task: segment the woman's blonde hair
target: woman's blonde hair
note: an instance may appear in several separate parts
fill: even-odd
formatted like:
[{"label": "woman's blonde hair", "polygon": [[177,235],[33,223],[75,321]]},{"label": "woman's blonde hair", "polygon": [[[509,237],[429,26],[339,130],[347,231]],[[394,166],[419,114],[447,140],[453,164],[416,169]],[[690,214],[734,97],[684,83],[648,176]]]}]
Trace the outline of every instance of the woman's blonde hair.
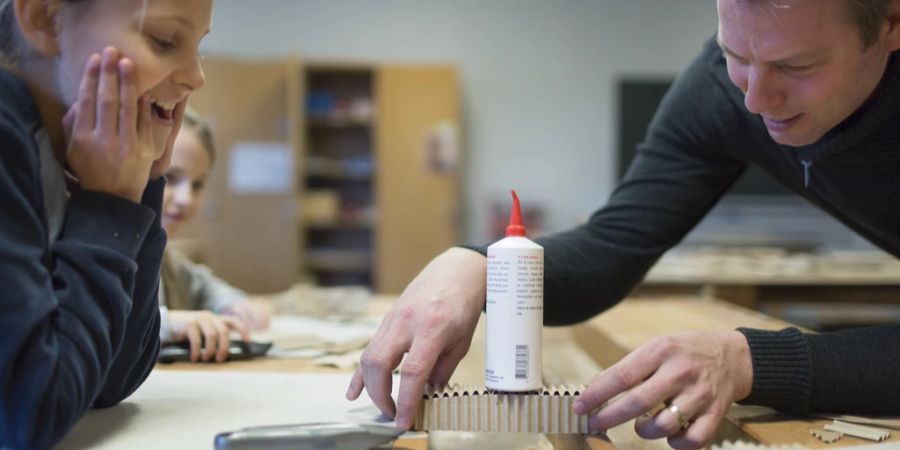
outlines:
[{"label": "woman's blonde hair", "polygon": [[0,63],[8,65],[14,64],[23,50],[20,37],[18,35],[18,27],[16,24],[15,13],[12,4],[12,0],[0,0]]}]

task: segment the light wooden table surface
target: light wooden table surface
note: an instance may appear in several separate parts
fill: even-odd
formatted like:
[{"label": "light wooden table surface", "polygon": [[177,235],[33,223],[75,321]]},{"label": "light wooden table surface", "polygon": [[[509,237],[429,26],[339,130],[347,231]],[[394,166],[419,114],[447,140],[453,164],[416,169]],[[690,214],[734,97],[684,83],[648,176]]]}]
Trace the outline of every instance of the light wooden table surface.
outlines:
[{"label": "light wooden table surface", "polygon": [[[674,297],[649,299],[629,299],[608,311],[575,327],[544,328],[544,384],[585,384],[605,366],[609,366],[633,349],[657,336],[687,330],[733,329],[739,326],[766,329],[778,329],[791,325],[756,312],[722,301],[697,297]],[[735,405],[720,429],[715,442],[738,439],[772,445],[798,444],[813,448],[835,448],[870,443],[856,438],[846,437],[832,444],[824,444],[808,435],[809,428],[819,428],[830,421],[780,415],[770,410]],[[608,439],[588,436],[562,435],[547,436],[547,440],[559,449],[668,449],[665,440],[647,441],[637,437],[630,422],[608,431]],[[265,359],[220,364],[197,364],[183,363],[159,366],[157,370],[290,371],[347,373],[343,370],[316,366],[311,360]],[[451,383],[484,385],[484,320],[483,316],[475,333],[471,348],[454,373]],[[393,447],[398,449],[421,450],[429,448],[427,438],[399,439]],[[371,305],[371,315],[383,315],[391,305],[389,299],[383,298]],[[896,432],[890,440],[900,442]],[[492,439],[485,435],[484,440]]]},{"label": "light wooden table surface", "polygon": [[[732,248],[688,250],[668,253],[650,270],[642,284],[633,294],[655,298],[664,295],[704,295],[724,300],[753,309],[767,307],[770,314],[778,314],[779,308],[786,304],[805,302],[827,305],[837,303],[895,304],[900,293],[900,260],[879,251],[836,252],[820,254],[791,253],[775,248]],[[877,314],[872,314],[871,320],[877,320]]]},{"label": "light wooden table surface", "polygon": [[[790,324],[723,301],[693,297],[650,299],[629,299],[606,312],[575,328],[574,334],[581,347],[600,365],[607,366],[612,364],[630,351],[657,336],[688,330],[726,330],[744,327],[775,330],[790,326]],[[864,445],[873,442],[846,436],[831,444],[820,442],[809,434],[810,427],[820,429],[831,420],[792,416],[777,413],[770,409],[735,405],[728,415],[728,419],[720,428],[717,440],[739,440],[753,441],[769,445],[797,444],[811,448],[834,448]],[[888,441],[900,443],[900,433],[894,431]]]}]

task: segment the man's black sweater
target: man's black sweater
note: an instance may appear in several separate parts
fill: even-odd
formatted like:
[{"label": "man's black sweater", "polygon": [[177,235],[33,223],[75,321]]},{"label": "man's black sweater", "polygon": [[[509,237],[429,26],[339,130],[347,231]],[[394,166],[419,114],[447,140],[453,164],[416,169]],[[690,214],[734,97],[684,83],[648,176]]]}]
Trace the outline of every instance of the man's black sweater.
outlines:
[{"label": "man's black sweater", "polygon": [[14,75],[0,69],[0,288],[0,449],[48,449],[64,435],[89,407],[113,406],[133,392],[148,375],[155,362],[159,344],[159,316],[157,294],[160,263],[166,239],[159,217],[165,180],[149,182],[141,205],[111,195],[86,191],[72,192],[58,238],[52,240],[48,218],[54,212],[45,208],[40,151],[35,137],[42,127],[33,99],[24,83]]},{"label": "man's black sweater", "polygon": [[[582,321],[614,305],[629,293],[664,252],[674,246],[692,229],[751,164],[757,164],[777,180],[891,254],[900,258],[900,56],[894,54],[879,86],[868,103],[816,143],[800,149],[779,145],[770,138],[760,117],[745,110],[742,92],[729,81],[722,51],[712,39],[665,96],[626,175],[605,206],[592,215],[587,223],[575,229],[536,240],[545,248],[545,324],[562,325]],[[900,325],[812,335],[789,329],[776,332],[741,329],[750,344],[754,373],[753,391],[746,403],[761,404],[788,411],[803,412],[811,409],[856,412],[900,412]]]}]

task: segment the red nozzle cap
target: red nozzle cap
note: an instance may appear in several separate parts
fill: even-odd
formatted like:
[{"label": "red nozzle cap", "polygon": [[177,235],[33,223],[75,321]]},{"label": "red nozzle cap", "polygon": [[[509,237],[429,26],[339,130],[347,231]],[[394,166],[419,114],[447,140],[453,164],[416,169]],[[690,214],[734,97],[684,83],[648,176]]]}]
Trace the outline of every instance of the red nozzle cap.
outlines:
[{"label": "red nozzle cap", "polygon": [[526,229],[522,224],[520,202],[515,190],[511,191],[513,202],[510,214],[510,219],[509,224],[506,229],[506,236],[510,237],[514,236],[519,237],[524,237],[526,234]]}]

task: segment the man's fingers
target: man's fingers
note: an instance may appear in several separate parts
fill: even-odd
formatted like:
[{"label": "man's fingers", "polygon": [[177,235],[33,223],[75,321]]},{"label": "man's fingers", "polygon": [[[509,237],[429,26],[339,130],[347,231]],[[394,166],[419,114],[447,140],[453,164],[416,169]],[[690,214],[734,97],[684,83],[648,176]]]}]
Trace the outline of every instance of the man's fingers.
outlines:
[{"label": "man's fingers", "polygon": [[704,447],[711,441],[723,417],[722,415],[711,413],[700,415],[686,430],[668,438],[668,443],[674,449],[678,450],[695,449]]},{"label": "man's fingers", "polygon": [[682,419],[689,422],[702,411],[707,409],[706,399],[683,393],[676,396],[665,404],[660,410],[650,417],[639,417],[635,424],[635,432],[644,439],[658,439],[679,433],[682,429]]},{"label": "man's fingers", "polygon": [[363,376],[362,378],[361,369],[357,367],[352,377],[346,393],[345,395],[347,399],[352,401],[357,399],[361,393],[364,387]]},{"label": "man's fingers", "polygon": [[364,353],[360,361],[361,370],[365,387],[372,401],[387,418],[394,419],[396,412],[396,407],[391,397],[392,381],[392,371],[399,363],[406,348],[389,339],[387,343],[381,346],[375,347],[371,345]]},{"label": "man's fingers", "polygon": [[458,364],[465,355],[468,349],[466,346],[462,348],[456,348],[446,354],[439,356],[435,363],[428,381],[432,384],[442,386],[447,385]]},{"label": "man's fingers", "polygon": [[443,350],[439,345],[439,341],[420,339],[414,342],[402,366],[400,383],[398,395],[396,424],[398,428],[409,429],[412,425],[418,405],[422,398],[425,384],[430,376],[436,360]]},{"label": "man's fingers", "polygon": [[396,407],[391,396],[392,384],[392,377],[391,372],[398,362],[388,359],[369,356],[364,353],[361,362],[364,384],[369,396],[386,418],[393,419],[396,414]]},{"label": "man's fingers", "polygon": [[575,403],[574,410],[576,414],[587,414],[621,393],[639,384],[656,371],[661,362],[660,353],[649,345],[644,345],[631,353],[620,361],[596,376],[578,398]]},{"label": "man's fingers", "polygon": [[666,377],[654,376],[639,386],[634,388],[622,396],[614,400],[602,408],[590,418],[590,424],[593,429],[608,429],[635,418],[647,412],[676,394],[681,387],[675,385]]}]

